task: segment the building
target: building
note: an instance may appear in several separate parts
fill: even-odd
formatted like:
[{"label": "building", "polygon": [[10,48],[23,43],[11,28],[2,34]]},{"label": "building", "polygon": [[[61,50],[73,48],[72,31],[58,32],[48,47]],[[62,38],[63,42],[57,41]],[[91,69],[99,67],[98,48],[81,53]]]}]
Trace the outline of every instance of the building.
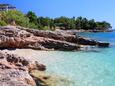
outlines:
[{"label": "building", "polygon": [[12,10],[16,10],[16,7],[13,6],[9,4],[0,4],[0,11],[5,11]]}]

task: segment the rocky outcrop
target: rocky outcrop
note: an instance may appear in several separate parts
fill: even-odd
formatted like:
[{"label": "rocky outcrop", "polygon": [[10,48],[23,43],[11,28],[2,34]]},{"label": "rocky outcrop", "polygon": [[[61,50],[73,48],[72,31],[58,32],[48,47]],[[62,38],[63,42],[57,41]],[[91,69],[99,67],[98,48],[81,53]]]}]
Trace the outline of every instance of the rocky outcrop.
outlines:
[{"label": "rocky outcrop", "polygon": [[98,43],[98,47],[109,47],[109,43],[98,42],[97,45]]},{"label": "rocky outcrop", "polygon": [[68,84],[73,83],[66,78],[60,76],[54,75],[52,73],[52,75],[45,72],[46,68],[46,66],[37,62],[38,61],[32,61],[27,58],[29,57],[21,57],[15,54],[10,54],[4,51],[1,51],[0,54],[0,86],[59,86],[60,83],[60,86],[62,86],[64,84]]},{"label": "rocky outcrop", "polygon": [[95,40],[88,38],[82,37],[76,34],[78,33],[75,31],[76,32],[72,31],[48,31],[38,30],[30,29],[26,29],[26,31],[31,33],[36,36],[42,37],[49,38],[57,40],[65,41],[77,44],[82,45],[98,46],[101,47],[109,47],[109,43],[99,42]]},{"label": "rocky outcrop", "polygon": [[31,33],[26,31],[27,30],[22,30],[18,28],[14,27],[1,27],[0,30],[0,48],[4,49],[5,48],[29,48],[41,50],[47,50],[51,49],[60,50],[77,50],[79,49],[79,45],[72,43],[64,41],[58,40],[53,39],[44,37],[36,36],[35,35]]},{"label": "rocky outcrop", "polygon": [[36,36],[42,37],[49,38],[57,40],[65,41],[69,42],[76,43],[77,39],[76,41],[76,36],[72,33],[73,34],[69,33],[68,33],[65,31],[48,31],[38,30],[30,29],[26,29],[26,31],[31,33]]},{"label": "rocky outcrop", "polygon": [[79,50],[80,48],[79,44],[80,45],[84,45],[99,46],[107,47],[110,45],[106,43],[101,43],[94,40],[78,36],[74,33],[63,31],[44,31],[40,30],[26,29],[22,27],[7,26],[5,27],[0,27],[0,47],[1,49],[8,48],[28,48],[40,50],[66,50],[64,51]]},{"label": "rocky outcrop", "polygon": [[[7,26],[5,27],[0,27],[0,49],[13,48],[28,48],[40,50],[64,50],[68,51],[73,50],[79,50],[82,44],[83,45],[87,45],[103,47],[108,47],[110,43],[106,43],[100,42],[90,39],[78,36],[74,33],[63,31],[44,31],[38,30],[28,29],[21,27]],[[40,64],[36,61],[31,61],[26,58],[18,56],[13,54],[9,54],[4,52],[0,52],[0,86],[49,86],[48,83],[49,83],[48,78],[49,80],[49,76],[43,76],[39,73],[43,72],[42,73],[46,70],[46,66],[42,64]],[[37,75],[36,75],[34,71],[37,71]],[[50,81],[55,80],[50,78]],[[57,80],[56,81],[57,83]]]},{"label": "rocky outcrop", "polygon": [[[30,73],[32,73],[30,72],[34,70],[45,71],[46,69],[46,67],[42,64],[37,63],[39,62],[34,62],[30,61],[26,58],[22,57],[12,54],[4,53],[5,52],[0,52],[0,86],[38,86],[35,81],[34,77],[32,77]],[[39,84],[41,84],[42,80],[38,79],[40,80],[38,80]],[[43,85],[38,85],[41,86]]]}]

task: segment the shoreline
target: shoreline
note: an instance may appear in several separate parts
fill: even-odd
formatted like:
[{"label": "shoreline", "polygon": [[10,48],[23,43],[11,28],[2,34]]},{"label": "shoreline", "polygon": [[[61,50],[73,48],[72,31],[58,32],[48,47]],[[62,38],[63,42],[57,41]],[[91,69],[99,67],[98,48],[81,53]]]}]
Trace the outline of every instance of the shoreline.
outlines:
[{"label": "shoreline", "polygon": [[1,37],[0,42],[1,40],[0,45],[1,47],[0,48],[3,49],[12,48],[27,49],[44,50],[52,50],[69,51],[76,51],[80,50],[80,45],[89,46],[107,47],[109,47],[109,43],[101,42],[90,38],[86,38],[75,34],[77,33],[75,32],[59,31],[50,31],[38,30],[32,29],[16,26],[7,26],[5,27],[0,27],[0,33]]},{"label": "shoreline", "polygon": [[54,30],[56,31],[60,31],[64,32],[62,31],[69,33],[74,33],[72,34],[84,32],[90,32],[94,33],[98,32],[96,33],[101,32],[114,32],[115,30],[76,30],[72,29],[74,30]]},{"label": "shoreline", "polygon": [[[24,73],[27,72],[27,74],[33,79],[31,79],[33,83],[42,84],[41,86],[43,86],[49,83],[52,84],[58,80],[64,83],[68,82],[68,79],[67,81],[60,76],[62,75],[56,76],[52,74],[47,76],[48,71],[45,71],[47,66],[47,63],[50,62],[51,64],[50,67],[48,68],[52,67],[54,70],[55,68],[51,66],[53,64],[57,64],[55,63],[61,60],[56,57],[60,57],[51,54],[50,51],[80,51],[81,47],[82,49],[84,48],[89,49],[86,47],[92,47],[94,46],[103,48],[108,47],[109,47],[109,43],[100,42],[92,39],[79,36],[72,32],[68,32],[64,31],[65,32],[55,31],[47,31],[31,29],[26,29],[22,27],[8,26],[10,27],[0,27],[0,37],[1,35],[0,42],[0,48],[2,49],[1,52],[4,53],[8,53],[5,58],[7,63],[10,64],[11,69],[9,70],[15,70],[15,67],[19,69],[18,70],[26,68],[26,72],[25,70]],[[23,60],[19,58],[21,57],[25,58],[24,63],[29,63],[25,66],[21,67],[23,61]],[[2,62],[2,67],[6,66],[6,70],[8,70],[9,66],[8,66]],[[22,62],[22,63],[18,64],[21,60]],[[10,61],[7,59],[10,59],[11,62],[7,62]],[[52,57],[55,57],[53,60]],[[36,72],[35,70],[37,70],[37,74]],[[65,59],[60,59],[62,60],[64,60]],[[16,60],[19,59],[18,61]],[[44,64],[39,64],[42,63]],[[5,71],[4,68],[3,70]],[[17,56],[18,54],[18,58]],[[51,86],[50,84],[49,86]],[[61,54],[60,56],[61,57]]]},{"label": "shoreline", "polygon": [[[51,61],[49,62],[53,64],[59,59],[53,59],[46,56],[48,55],[49,57],[48,52],[51,52],[49,51],[44,51],[29,49],[20,49],[10,50],[4,49],[6,50],[0,50],[0,52],[5,53],[6,52],[10,54],[12,54],[22,57],[22,56],[26,58],[28,60],[32,61],[32,62],[36,61],[43,64],[47,67],[47,64],[44,62]],[[38,79],[42,80],[41,84],[43,84],[39,86],[43,86],[45,85],[50,86],[58,86],[59,84],[62,85],[74,84],[74,82],[70,80],[68,80],[70,79],[61,75],[55,74],[53,73],[52,75],[51,73],[47,71],[47,68],[46,71],[33,70],[30,74],[31,76],[37,79]]]}]

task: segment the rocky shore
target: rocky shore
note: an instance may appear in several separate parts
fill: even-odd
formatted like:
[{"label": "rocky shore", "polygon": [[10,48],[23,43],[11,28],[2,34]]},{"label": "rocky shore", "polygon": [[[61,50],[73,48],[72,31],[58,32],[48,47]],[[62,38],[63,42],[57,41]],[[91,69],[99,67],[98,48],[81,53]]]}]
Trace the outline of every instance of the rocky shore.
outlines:
[{"label": "rocky shore", "polygon": [[18,56],[14,54],[10,54],[6,52],[2,52],[1,50],[0,55],[0,86],[39,86],[36,84],[39,80],[39,85],[42,86],[42,84],[44,84],[40,78],[39,77],[35,78],[37,77],[31,75],[31,72],[35,71],[33,70],[41,71],[41,72],[46,70],[46,66],[42,64],[37,63],[39,62],[33,61],[33,62],[28,60],[27,58]]},{"label": "rocky shore", "polygon": [[[0,55],[0,86],[57,86],[53,83],[62,81],[66,80],[59,77],[53,77],[45,73],[46,67],[45,65],[41,64],[34,60],[30,59],[28,59],[28,57],[19,56],[15,54],[13,54],[6,52],[2,51],[2,49],[17,49],[15,48],[22,49],[26,49],[45,50],[55,50],[72,51],[79,50],[85,46],[92,46],[105,47],[109,47],[109,43],[98,42],[98,41],[91,39],[82,37],[76,34],[76,32],[58,31],[46,31],[31,29],[21,27],[17,26],[3,26],[5,27],[0,27],[0,50],[1,48]],[[70,81],[66,81],[64,82],[68,82]]]},{"label": "rocky shore", "polygon": [[86,47],[86,45],[102,47],[108,47],[109,45],[109,43],[98,42],[98,41],[87,38],[86,38],[79,36],[72,32],[69,32],[69,33],[65,31],[46,31],[31,29],[15,26],[7,26],[5,27],[0,27],[0,47],[1,49],[12,48],[28,48],[40,50],[62,50],[67,51],[76,50],[80,50],[80,45],[85,45]]},{"label": "rocky shore", "polygon": [[33,59],[32,56],[30,60],[30,57],[25,57],[25,56],[23,57],[16,54],[10,53],[12,52],[0,51],[0,86],[60,86],[58,85],[62,86],[66,84],[69,85],[67,84],[73,83],[73,82],[66,78],[59,76],[51,74],[46,73],[46,66],[42,64],[38,63],[39,62],[31,59]]}]

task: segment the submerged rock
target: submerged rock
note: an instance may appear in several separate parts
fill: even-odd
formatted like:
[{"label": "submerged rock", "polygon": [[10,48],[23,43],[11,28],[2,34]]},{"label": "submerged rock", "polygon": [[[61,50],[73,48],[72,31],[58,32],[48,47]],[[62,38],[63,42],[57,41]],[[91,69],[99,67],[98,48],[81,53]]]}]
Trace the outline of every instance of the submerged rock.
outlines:
[{"label": "submerged rock", "polygon": [[[50,75],[44,72],[40,73],[42,72],[35,70],[31,72],[31,75],[34,77],[37,84],[37,86],[41,86],[42,85],[43,86],[75,86],[75,83],[71,80],[66,77],[62,77],[59,75],[53,75],[55,74]],[[39,83],[39,80],[41,80],[41,83]],[[41,85],[40,85],[40,84],[41,84]]]}]

